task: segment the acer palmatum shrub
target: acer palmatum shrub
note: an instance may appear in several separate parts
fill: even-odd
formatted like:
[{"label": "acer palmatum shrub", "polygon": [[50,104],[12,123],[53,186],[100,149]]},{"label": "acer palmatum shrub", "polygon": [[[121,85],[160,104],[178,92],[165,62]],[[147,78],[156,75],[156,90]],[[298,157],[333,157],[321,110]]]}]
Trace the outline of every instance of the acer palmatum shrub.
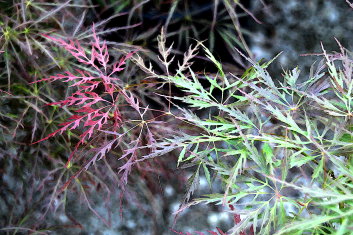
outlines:
[{"label": "acer palmatum shrub", "polygon": [[[54,122],[50,125],[57,129],[31,144],[36,145],[51,138],[51,140],[59,138],[75,144],[65,164],[60,164],[59,168],[50,175],[58,180],[56,186],[51,195],[51,199],[46,208],[43,217],[53,208],[53,202],[58,199],[62,202],[54,207],[66,210],[66,197],[74,192],[105,225],[111,226],[111,213],[118,210],[123,215],[123,200],[140,208],[142,213],[147,215],[156,230],[163,231],[165,223],[161,216],[162,204],[156,206],[154,195],[159,198],[162,194],[160,182],[175,182],[183,177],[174,174],[170,169],[175,165],[166,159],[151,159],[177,147],[163,148],[164,143],[157,143],[158,139],[170,133],[174,133],[176,124],[165,125],[165,121],[171,116],[171,112],[149,108],[141,98],[143,92],[136,91],[136,95],[131,87],[144,89],[144,83],[138,84],[131,84],[126,82],[127,78],[119,75],[125,69],[129,59],[135,52],[130,52],[115,61],[112,58],[106,43],[99,38],[93,25],[92,29],[93,39],[89,46],[82,46],[78,40],[66,40],[57,36],[42,35],[47,39],[61,47],[81,64],[80,68],[72,71],[67,71],[35,81],[33,84],[43,83],[62,82],[68,86],[64,90],[67,95],[64,100],[54,102],[47,104],[56,107],[71,114],[66,121],[56,127]],[[103,195],[104,205],[109,216],[105,216],[94,208],[93,199],[97,195]],[[114,201],[110,195],[115,195],[119,191],[121,203],[113,209],[109,206]],[[150,79],[146,87],[151,90],[154,82]],[[151,211],[146,211],[145,207],[152,207]],[[164,84],[158,81],[158,87]],[[132,170],[138,174],[131,175]],[[74,220],[73,224],[80,224]],[[56,160],[62,162],[62,159]],[[130,180],[128,185],[128,176]]]},{"label": "acer palmatum shrub", "polygon": [[[90,50],[86,51],[81,45],[79,41],[69,40],[68,42],[63,39],[54,37],[47,35],[43,36],[61,46],[74,57],[80,63],[84,66],[83,69],[77,69],[73,72],[68,71],[36,81],[35,83],[42,82],[50,82],[59,81],[67,83],[74,90],[64,100],[47,104],[61,107],[67,107],[71,109],[73,113],[65,122],[60,124],[61,127],[49,134],[45,137],[33,143],[34,144],[41,142],[57,135],[63,135],[66,131],[80,130],[79,139],[75,145],[66,163],[66,167],[70,168],[75,160],[75,155],[78,151],[80,147],[86,147],[94,146],[93,153],[89,158],[86,153],[93,150],[85,152],[83,168],[73,176],[76,177],[83,169],[87,170],[89,166],[102,158],[112,149],[118,145],[122,154],[116,159],[122,163],[119,169],[122,175],[121,180],[122,185],[126,184],[129,172],[137,159],[142,145],[147,145],[153,148],[154,143],[156,143],[152,129],[154,124],[161,125],[162,121],[157,121],[156,118],[146,119],[145,115],[148,111],[148,107],[142,107],[138,97],[128,90],[122,79],[119,78],[119,73],[124,69],[126,62],[135,52],[130,52],[116,61],[112,62],[107,46],[105,41],[101,41],[97,35],[93,25],[93,39]],[[135,133],[131,139],[130,133]],[[100,142],[97,147],[96,142]]]},{"label": "acer palmatum shrub", "polygon": [[1,196],[0,221],[1,233],[46,233],[48,224],[53,220],[52,214],[43,219],[42,215],[49,211],[55,211],[57,203],[63,197],[56,197],[57,188],[66,178],[62,170],[63,164],[60,159],[69,145],[67,141],[55,140],[45,146],[39,145],[29,145],[35,138],[45,131],[53,116],[60,121],[61,115],[56,114],[54,108],[47,109],[43,107],[45,103],[52,102],[62,96],[60,89],[54,89],[48,84],[36,84],[29,86],[28,83],[40,78],[49,76],[61,65],[68,69],[75,67],[75,63],[68,63],[67,58],[57,51],[52,49],[46,38],[41,35],[50,32],[66,35],[72,32],[67,26],[76,21],[75,30],[80,31],[83,27],[81,13],[77,9],[84,12],[92,6],[85,0],[76,1],[74,9],[70,1],[56,0],[49,3],[43,0],[29,1],[14,0],[14,1],[0,1],[0,63],[2,67],[0,78],[0,96],[0,183]]},{"label": "acer palmatum shrub", "polygon": [[[322,45],[321,61],[317,66],[313,65],[308,80],[299,83],[300,70],[296,68],[290,71],[284,71],[283,81],[274,81],[266,69],[272,61],[264,63],[256,62],[239,52],[251,65],[240,77],[223,71],[222,65],[202,43],[190,48],[175,71],[171,71],[166,75],[159,75],[138,56],[134,57],[135,62],[149,75],[163,79],[185,92],[184,96],[172,97],[172,99],[183,101],[188,107],[179,108],[178,118],[198,128],[199,132],[177,135],[173,140],[165,139],[165,148],[177,146],[181,149],[177,162],[180,167],[193,169],[194,173],[189,177],[185,197],[176,215],[188,208],[199,203],[211,203],[225,206],[229,203],[235,207],[228,212],[241,216],[239,220],[226,234],[255,233],[253,234],[331,234],[337,231],[341,234],[348,234],[352,231],[353,197],[352,173],[353,141],[353,81],[352,77],[353,65],[352,53],[346,49],[337,41],[339,52],[328,53]],[[197,54],[200,45],[208,58],[219,71],[215,74],[197,74],[191,68],[191,59]],[[198,188],[200,175],[204,175],[211,187],[215,186],[220,178],[223,192],[204,195],[198,198],[192,198]],[[170,58],[171,47],[167,47],[165,34],[163,30],[159,40],[160,60],[168,68],[175,58]],[[195,114],[195,110],[203,110],[206,115],[200,116]]]},{"label": "acer palmatum shrub", "polygon": [[[132,52],[113,63],[106,43],[100,40],[93,28],[93,41],[89,49],[85,49],[76,41],[67,41],[54,36],[42,35],[67,50],[81,65],[79,70],[72,70],[40,80],[40,82],[63,81],[72,88],[64,100],[50,103],[71,114],[60,128],[36,142],[41,142],[55,136],[74,142],[71,136],[78,138],[66,163],[57,169],[70,171],[71,176],[60,190],[54,190],[51,200],[81,173],[83,180],[99,182],[99,179],[86,170],[94,167],[108,159],[108,152],[112,153],[119,166],[121,187],[126,185],[128,175],[134,167],[153,172],[154,168],[140,167],[144,162],[179,149],[180,153],[176,163],[181,167],[193,169],[193,173],[186,184],[187,191],[178,213],[193,205],[201,203],[230,204],[235,206],[229,212],[237,216],[234,226],[227,234],[251,233],[260,234],[329,234],[338,231],[341,235],[351,231],[352,199],[351,167],[352,147],[352,62],[351,53],[339,44],[340,52],[329,54],[323,48],[322,61],[317,67],[312,66],[312,72],[306,82],[298,83],[299,70],[285,71],[282,82],[275,82],[266,69],[272,61],[265,63],[258,63],[238,52],[252,65],[241,77],[224,71],[223,66],[201,42],[189,49],[175,71],[169,66],[175,61],[171,57],[172,47],[166,47],[166,35],[162,31],[158,46],[161,55],[158,59],[165,68],[166,74],[159,74],[150,66],[146,66],[144,60]],[[163,95],[168,101],[168,107],[157,116],[146,117],[151,109],[144,105],[135,93],[130,91],[131,85],[124,82],[119,76],[127,62],[128,57],[134,57],[134,61],[152,78],[163,80],[169,87],[176,86],[187,95],[181,96]],[[202,74],[192,71],[191,64],[201,46],[206,56],[217,68],[217,74]],[[175,134],[157,142],[156,134],[169,129],[159,117],[172,117],[197,131],[179,129],[169,132]],[[205,195],[198,199],[193,198],[202,173],[211,187],[219,179],[222,183],[222,192]],[[182,101],[187,107],[177,107],[172,100]],[[203,110],[206,115],[197,116],[195,110]],[[82,191],[85,199],[90,207],[86,193]],[[86,187],[77,180],[81,190]],[[224,233],[221,229],[217,229],[219,233]]]}]

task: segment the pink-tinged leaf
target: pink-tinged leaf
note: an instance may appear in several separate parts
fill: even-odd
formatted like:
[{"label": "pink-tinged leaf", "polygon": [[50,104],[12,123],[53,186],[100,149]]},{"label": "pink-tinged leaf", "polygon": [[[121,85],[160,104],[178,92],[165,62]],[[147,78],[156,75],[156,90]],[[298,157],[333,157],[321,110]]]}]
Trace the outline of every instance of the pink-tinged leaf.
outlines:
[{"label": "pink-tinged leaf", "polygon": [[122,57],[119,62],[117,62],[113,65],[113,69],[110,75],[114,74],[115,72],[119,72],[125,69],[122,66],[126,64],[126,57]]},{"label": "pink-tinged leaf", "polygon": [[92,65],[86,54],[84,50],[78,41],[69,40],[69,43],[68,43],[61,39],[52,37],[48,35],[42,34],[45,37],[57,43],[62,46],[72,55],[81,63],[87,64],[88,65]]},{"label": "pink-tinged leaf", "polygon": [[102,159],[111,149],[113,145],[118,139],[115,139],[109,142],[104,144],[103,147],[96,149],[98,150],[97,152],[91,160],[86,164],[85,169],[88,170],[89,166],[93,164],[97,161]]},{"label": "pink-tinged leaf", "polygon": [[53,82],[54,81],[61,80],[64,82],[69,82],[75,80],[80,80],[71,86],[77,86],[84,83],[89,82],[92,80],[96,79],[98,78],[93,76],[88,72],[77,69],[75,70],[82,76],[77,76],[68,71],[67,71],[63,74],[57,74],[54,76],[50,76],[49,78],[45,78],[31,83],[36,83],[45,81],[49,81]]},{"label": "pink-tinged leaf", "polygon": [[73,158],[79,147],[83,142],[83,139],[81,139],[75,146],[74,151],[71,152],[69,156],[68,160],[65,165],[66,168],[68,168]]},{"label": "pink-tinged leaf", "polygon": [[104,40],[101,46],[100,39],[96,34],[94,24],[92,28],[93,33],[93,37],[95,41],[92,44],[91,62],[93,62],[96,58],[100,65],[102,65],[105,71],[107,70],[107,65],[109,61],[109,55],[106,43]]},{"label": "pink-tinged leaf", "polygon": [[[77,128],[80,124],[81,119],[78,119],[74,121],[73,124],[75,125],[73,125],[68,129],[72,130]],[[71,122],[70,124],[72,124]]]},{"label": "pink-tinged leaf", "polygon": [[134,162],[132,158],[130,158],[124,165],[119,168],[119,173],[123,172],[122,175],[121,179],[121,183],[124,185],[126,185],[128,181],[128,175],[130,174],[132,166]]},{"label": "pink-tinged leaf", "polygon": [[114,78],[101,74],[102,81],[105,89],[105,92],[109,93],[110,94],[111,94],[116,90],[119,88],[111,82],[118,79]]},{"label": "pink-tinged leaf", "polygon": [[136,143],[135,146],[129,149],[123,151],[126,152],[118,159],[121,160],[125,158],[130,155],[132,155],[132,158],[137,150],[137,146],[138,147]]},{"label": "pink-tinged leaf", "polygon": [[49,138],[54,136],[64,128],[60,128],[62,129],[59,129],[51,133],[47,136],[46,137],[39,140],[31,144],[36,144],[46,140],[49,139]]},{"label": "pink-tinged leaf", "polygon": [[68,100],[65,100],[61,101],[45,104],[49,106],[60,105],[58,106],[62,107],[68,104],[70,102]]},{"label": "pink-tinged leaf", "polygon": [[139,141],[137,140],[133,141],[135,142],[134,146],[124,151],[125,152],[122,157],[119,158],[119,160],[121,160],[125,158],[127,158],[127,156],[131,155],[128,160],[124,165],[119,168],[119,173],[123,172],[122,175],[121,179],[122,183],[126,185],[128,180],[128,176],[131,171],[132,165],[135,164],[135,161],[137,157],[137,153]]},{"label": "pink-tinged leaf", "polygon": [[51,76],[51,77],[38,80],[28,83],[30,84],[39,83],[39,82],[48,81],[54,81],[59,79],[56,79],[56,76]]},{"label": "pink-tinged leaf", "polygon": [[[84,83],[79,84],[79,82],[74,84],[74,85],[71,85],[73,86],[75,85],[76,86],[80,86],[81,89],[85,91],[91,91],[97,88],[98,86],[101,82],[99,81],[87,81]],[[91,84],[92,85],[87,85],[87,84]]]},{"label": "pink-tinged leaf", "polygon": [[111,74],[109,76],[113,75],[114,73],[119,72],[125,69],[125,67],[123,67],[126,63],[126,61],[132,57],[138,50],[134,50],[136,51],[133,51],[129,53],[125,56],[122,57],[119,61],[120,62],[116,62],[113,66],[113,68]]},{"label": "pink-tinged leaf", "polygon": [[[54,136],[59,133],[62,134],[65,130],[69,129],[71,130],[77,128],[77,127],[79,124],[80,119],[76,120],[59,124],[60,126],[64,126],[63,127],[51,133],[46,137],[31,144],[35,144],[46,140]],[[73,123],[75,125],[72,125]],[[71,124],[72,126],[70,127]]]},{"label": "pink-tinged leaf", "polygon": [[87,108],[86,106],[80,109],[74,111],[77,112],[83,112],[90,113],[96,111],[96,110],[91,108],[91,107],[88,106]]},{"label": "pink-tinged leaf", "polygon": [[97,124],[99,122],[97,121],[89,120],[85,122],[84,126],[92,126]]},{"label": "pink-tinged leaf", "polygon": [[131,107],[132,107],[137,111],[140,113],[140,108],[138,99],[135,97],[134,96],[131,92],[122,90],[121,93],[124,95],[125,99]]},{"label": "pink-tinged leaf", "polygon": [[83,144],[85,141],[86,140],[90,138],[91,138],[92,135],[95,129],[94,130],[94,126],[92,126],[82,134],[80,135],[80,139],[81,139],[79,143]]},{"label": "pink-tinged leaf", "polygon": [[58,42],[59,44],[63,44],[66,42],[61,39],[58,39],[50,36],[46,34],[41,34],[42,36],[47,38],[51,40],[52,41]]},{"label": "pink-tinged leaf", "polygon": [[132,56],[140,50],[141,49],[137,49],[137,50],[130,52],[125,56],[124,61],[125,61],[129,60]]},{"label": "pink-tinged leaf", "polygon": [[84,117],[84,116],[77,115],[73,115],[69,117],[68,120],[71,120],[76,119],[74,120],[79,119],[80,119]]},{"label": "pink-tinged leaf", "polygon": [[154,152],[158,149],[156,149],[156,145],[157,141],[155,139],[153,134],[147,126],[147,137],[148,145],[151,146],[152,151]]},{"label": "pink-tinged leaf", "polygon": [[122,117],[118,109],[117,108],[114,112],[114,120],[113,127],[114,125],[114,130],[117,130],[118,127],[120,127],[120,125],[122,122]]},{"label": "pink-tinged leaf", "polygon": [[216,232],[208,230],[208,232],[212,235],[220,235]]},{"label": "pink-tinged leaf", "polygon": [[[85,103],[84,107],[88,107],[100,101],[105,101],[95,93],[93,92],[83,92],[85,93],[79,92],[75,92],[70,96],[66,98],[66,100],[53,103],[49,104],[52,105],[70,106],[74,105],[77,106],[81,105]],[[87,101],[91,101],[87,103],[86,104]],[[86,96],[89,95],[91,96]]]},{"label": "pink-tinged leaf", "polygon": [[[72,160],[74,154],[82,144],[85,144],[87,140],[91,138],[96,131],[102,131],[104,125],[110,120],[113,122],[113,131],[117,131],[122,123],[122,116],[119,109],[117,109],[119,100],[118,97],[114,98],[113,93],[118,91],[122,94],[129,105],[141,114],[139,100],[131,93],[127,91],[121,91],[121,89],[117,84],[121,83],[120,78],[110,76],[116,72],[122,71],[126,62],[135,52],[131,52],[117,62],[113,65],[108,65],[110,56],[106,42],[101,40],[96,34],[94,24],[93,27],[93,42],[91,42],[91,51],[85,50],[77,40],[66,40],[46,35],[43,36],[61,46],[81,63],[93,67],[99,73],[92,74],[85,70],[76,69],[74,73],[68,71],[36,81],[37,82],[45,81],[50,82],[59,80],[63,82],[70,83],[69,87],[75,87],[79,89],[64,100],[48,104],[70,107],[74,105],[76,114],[71,116],[65,122],[60,124],[60,128],[39,141],[35,142],[36,143],[46,140],[58,134],[62,134],[64,131],[71,130],[81,127],[83,132],[80,136],[74,150],[70,155],[66,167]],[[123,172],[122,181],[127,183],[127,178],[133,164],[135,164],[137,159],[138,141],[135,146],[124,153],[121,159],[127,162],[118,171]],[[100,148],[96,155],[86,164],[86,169],[98,159],[102,158],[112,147],[113,142],[109,142],[104,147]],[[148,131],[147,136],[149,145],[153,146],[156,142],[151,131]],[[101,97],[106,93],[110,94],[113,101],[106,100]],[[97,89],[100,85],[105,87],[103,91]],[[114,72],[107,76],[108,70]],[[99,103],[104,102],[104,107]]]}]

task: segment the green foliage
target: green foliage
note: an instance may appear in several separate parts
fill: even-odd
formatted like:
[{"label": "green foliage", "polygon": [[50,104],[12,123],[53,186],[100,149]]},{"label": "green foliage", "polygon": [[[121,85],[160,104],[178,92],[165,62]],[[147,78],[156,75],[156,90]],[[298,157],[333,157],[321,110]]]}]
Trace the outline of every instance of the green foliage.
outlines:
[{"label": "green foliage", "polygon": [[[179,167],[195,167],[196,171],[189,179],[185,200],[179,212],[190,206],[201,203],[211,203],[234,206],[236,213],[242,215],[241,223],[235,224],[228,234],[236,234],[253,228],[254,234],[329,234],[333,231],[339,231],[339,234],[349,234],[353,223],[352,159],[353,155],[352,128],[352,94],[353,84],[352,75],[353,61],[350,52],[338,44],[341,50],[339,53],[328,54],[323,47],[323,55],[326,65],[321,67],[305,83],[298,83],[300,72],[298,68],[284,73],[284,81],[275,83],[266,69],[272,61],[265,63],[258,63],[244,56],[252,65],[241,77],[225,73],[221,64],[202,43],[198,42],[196,48],[202,47],[206,56],[219,71],[215,74],[197,75],[190,67],[185,71],[179,67],[174,74],[170,71],[168,76],[159,75],[144,64],[140,57],[135,58],[138,65],[145,71],[174,85],[187,94],[180,97],[168,97],[185,102],[187,108],[175,107],[183,114],[176,117],[200,129],[198,133],[182,135],[170,144],[180,146]],[[193,199],[191,197],[197,187],[200,174],[200,165],[204,169],[203,173],[211,186],[220,179],[223,186],[223,194],[212,194]],[[195,110],[203,110],[204,119],[195,114]],[[166,43],[162,32],[159,44]],[[166,51],[160,50],[160,53],[166,55]],[[173,58],[167,62],[172,64]]]}]

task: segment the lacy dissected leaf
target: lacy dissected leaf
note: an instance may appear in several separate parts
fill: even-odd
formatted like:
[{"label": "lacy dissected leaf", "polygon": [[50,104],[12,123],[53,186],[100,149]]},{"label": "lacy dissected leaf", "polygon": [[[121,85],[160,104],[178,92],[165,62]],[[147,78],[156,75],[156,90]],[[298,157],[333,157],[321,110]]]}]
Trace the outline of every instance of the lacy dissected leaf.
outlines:
[{"label": "lacy dissected leaf", "polygon": [[[79,146],[86,143],[96,132],[104,130],[103,126],[109,123],[113,126],[113,131],[115,131],[121,126],[123,119],[119,107],[121,100],[119,97],[123,97],[126,102],[137,111],[140,112],[140,104],[138,99],[131,93],[121,88],[120,79],[115,77],[114,74],[123,70],[127,60],[135,53],[131,52],[114,63],[110,64],[110,57],[106,42],[102,42],[96,34],[94,24],[92,28],[93,34],[93,40],[91,43],[91,51],[81,45],[79,41],[71,40],[65,41],[65,40],[47,35],[42,35],[46,38],[57,43],[73,56],[75,57],[77,61],[92,68],[96,72],[89,72],[85,70],[76,69],[74,73],[69,71],[36,81],[36,82],[51,81],[61,81],[69,84],[69,87],[73,87],[77,90],[63,100],[47,104],[50,105],[57,105],[60,107],[66,106],[72,108],[75,113],[68,118],[66,122],[60,124],[61,128],[51,133],[35,143],[43,141],[58,134],[63,134],[64,131],[81,128],[82,132],[79,136],[79,140],[69,158],[67,165],[69,164]],[[87,167],[93,163],[98,159],[100,159],[112,148],[114,141],[105,144],[85,167]],[[149,137],[151,144],[153,141],[153,135],[149,133]],[[102,91],[101,87],[105,88]]]}]

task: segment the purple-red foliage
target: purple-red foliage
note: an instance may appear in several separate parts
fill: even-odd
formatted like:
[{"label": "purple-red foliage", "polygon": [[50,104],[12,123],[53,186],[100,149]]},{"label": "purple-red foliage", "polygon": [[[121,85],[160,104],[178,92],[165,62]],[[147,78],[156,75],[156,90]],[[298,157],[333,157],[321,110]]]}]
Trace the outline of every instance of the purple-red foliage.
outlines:
[{"label": "purple-red foliage", "polygon": [[[67,41],[47,35],[42,35],[46,38],[57,43],[77,59],[77,61],[94,70],[94,74],[90,72],[77,69],[75,73],[68,71],[35,82],[50,81],[74,82],[69,86],[78,89],[64,100],[48,104],[51,105],[58,105],[61,107],[65,106],[73,108],[75,113],[68,118],[66,122],[60,124],[61,127],[48,135],[46,137],[35,142],[33,144],[43,141],[58,134],[63,134],[64,131],[80,128],[85,129],[81,135],[79,140],[71,154],[66,164],[68,166],[78,148],[88,140],[92,138],[92,136],[96,131],[103,130],[103,126],[109,122],[112,124],[114,132],[122,123],[122,117],[120,112],[118,103],[120,97],[123,97],[128,104],[140,113],[139,101],[133,94],[128,91],[123,89],[123,82],[115,75],[119,72],[123,70],[127,60],[132,56],[134,52],[129,53],[118,61],[110,65],[109,62],[110,57],[107,46],[105,41],[102,42],[96,33],[93,24],[93,40],[91,43],[91,49],[88,53],[77,40],[71,40]],[[98,153],[88,165],[103,157],[112,147],[115,141],[99,149]],[[109,95],[111,99],[103,98]],[[97,87],[104,87],[103,91]]]}]

